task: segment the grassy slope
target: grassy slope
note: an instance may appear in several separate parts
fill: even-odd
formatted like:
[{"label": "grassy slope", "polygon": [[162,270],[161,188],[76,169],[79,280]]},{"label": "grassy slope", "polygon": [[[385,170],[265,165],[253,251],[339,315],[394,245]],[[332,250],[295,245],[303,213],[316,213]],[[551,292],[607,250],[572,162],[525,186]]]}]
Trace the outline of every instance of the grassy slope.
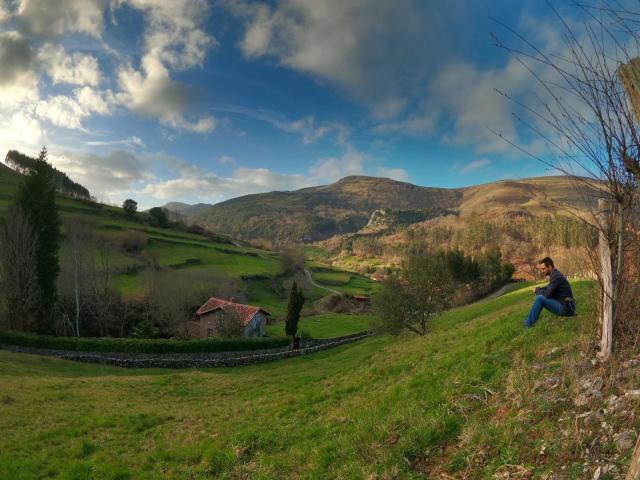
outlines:
[{"label": "grassy slope", "polygon": [[[559,318],[544,314],[536,328],[524,331],[521,324],[532,298],[528,288],[447,312],[434,322],[432,332],[423,338],[412,336],[397,338],[382,336],[312,355],[263,365],[196,371],[131,371],[18,354],[0,353],[0,479],[28,479],[45,477],[114,479],[139,478],[423,478],[437,464],[455,479],[470,465],[466,459],[485,459],[466,473],[465,478],[492,478],[501,465],[523,463],[539,474],[555,467],[565,451],[548,444],[542,465],[538,456],[542,437],[558,433],[558,422],[549,408],[523,416],[510,411],[505,391],[507,378],[542,358],[543,353],[555,346],[571,347],[582,334],[593,329],[593,284],[578,281],[574,287],[581,314],[579,318]],[[569,467],[569,478],[583,478]]]},{"label": "grassy slope", "polygon": [[[361,332],[369,329],[373,317],[370,315],[355,315],[331,313],[331,314],[316,315],[303,318],[300,322],[298,332],[307,334],[314,338],[321,339]],[[267,331],[270,336],[281,336],[285,335],[285,322],[279,322],[267,327]]]},{"label": "grassy slope", "polygon": [[[258,276],[273,275],[279,272],[280,262],[277,254],[255,248],[212,242],[201,236],[169,230],[148,227],[125,216],[120,208],[104,205],[100,208],[68,199],[58,198],[61,215],[66,219],[77,219],[90,226],[91,233],[102,242],[113,246],[111,265],[122,273],[116,274],[115,282],[123,294],[134,294],[141,286],[141,274],[135,272],[135,268],[145,268],[145,258],[154,257],[162,267],[172,267],[177,282],[180,278],[192,273],[211,272],[236,279],[244,275]],[[245,281],[249,302],[261,306],[277,317],[284,316],[286,300],[279,297],[269,286],[270,282],[261,280]],[[4,217],[13,200],[21,176],[3,167],[0,171],[0,218]],[[142,232],[148,237],[148,243],[143,249],[141,255],[127,255],[119,247],[121,240],[132,232]],[[351,293],[362,293],[373,289],[374,283],[365,277],[354,276],[352,280],[336,288]],[[317,289],[310,289],[312,300],[323,296],[327,292]],[[181,266],[187,261],[197,259],[199,264]],[[61,251],[63,257],[67,251],[67,246],[63,245]],[[337,273],[349,278],[349,273]],[[135,273],[123,273],[128,269]]]}]

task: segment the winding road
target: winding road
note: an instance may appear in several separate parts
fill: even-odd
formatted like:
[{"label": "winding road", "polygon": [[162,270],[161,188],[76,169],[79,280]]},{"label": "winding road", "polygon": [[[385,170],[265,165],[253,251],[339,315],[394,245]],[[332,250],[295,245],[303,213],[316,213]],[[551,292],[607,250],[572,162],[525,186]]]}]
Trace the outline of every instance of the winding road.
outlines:
[{"label": "winding road", "polygon": [[343,295],[343,292],[327,287],[321,285],[316,282],[313,278],[310,270],[305,268],[304,272],[308,280],[312,285],[316,287],[330,292],[333,294]]}]

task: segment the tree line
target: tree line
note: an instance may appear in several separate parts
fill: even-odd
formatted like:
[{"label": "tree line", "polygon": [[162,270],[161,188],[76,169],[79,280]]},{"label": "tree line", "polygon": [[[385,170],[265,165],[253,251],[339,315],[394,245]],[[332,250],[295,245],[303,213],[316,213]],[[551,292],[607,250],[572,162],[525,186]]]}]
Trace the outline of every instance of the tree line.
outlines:
[{"label": "tree line", "polygon": [[[51,180],[57,193],[76,199],[91,200],[90,192],[87,188],[72,180],[63,172],[48,164],[47,168],[51,170]],[[26,175],[36,168],[43,168],[39,157],[35,159],[16,150],[10,150],[5,157],[5,163],[13,169],[21,174]],[[46,148],[44,152],[46,155]]]},{"label": "tree line", "polygon": [[377,320],[375,328],[381,331],[397,334],[406,330],[422,335],[426,334],[432,318],[447,308],[470,302],[509,281],[514,271],[513,265],[503,260],[499,250],[489,250],[484,254],[474,258],[465,255],[459,250],[439,251],[431,251],[422,243],[412,243],[405,250],[400,268],[386,278],[380,290],[373,298],[373,305]]}]

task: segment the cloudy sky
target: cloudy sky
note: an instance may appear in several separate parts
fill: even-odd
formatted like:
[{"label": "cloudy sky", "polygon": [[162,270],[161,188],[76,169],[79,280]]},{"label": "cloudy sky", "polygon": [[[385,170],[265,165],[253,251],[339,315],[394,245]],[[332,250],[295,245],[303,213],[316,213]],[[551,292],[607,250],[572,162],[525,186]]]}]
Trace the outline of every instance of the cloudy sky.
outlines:
[{"label": "cloudy sky", "polygon": [[275,0],[270,2],[235,0],[0,0],[0,152],[15,149],[34,155],[46,143],[53,163],[90,189],[99,200],[117,203],[130,196],[145,207],[177,201],[213,203],[246,193],[291,189],[332,182],[346,175],[361,174],[389,177],[429,186],[460,186],[506,178],[517,178],[550,173],[543,165],[527,158],[497,136],[496,131],[527,149],[538,149],[537,141],[521,129],[512,115],[513,105],[494,92],[496,88],[525,97],[531,89],[531,78],[524,68],[495,45],[490,33],[505,34],[495,19],[518,30],[544,48],[553,48],[555,25],[543,2],[499,0]]}]

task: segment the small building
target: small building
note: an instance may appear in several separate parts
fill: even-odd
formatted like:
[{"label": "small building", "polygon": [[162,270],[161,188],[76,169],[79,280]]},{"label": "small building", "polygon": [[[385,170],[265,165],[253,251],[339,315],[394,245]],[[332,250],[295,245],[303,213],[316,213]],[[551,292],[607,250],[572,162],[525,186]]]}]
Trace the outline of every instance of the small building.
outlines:
[{"label": "small building", "polygon": [[244,337],[261,337],[266,335],[266,330],[267,318],[271,315],[262,308],[238,303],[232,298],[228,300],[212,297],[199,308],[196,313],[199,319],[187,322],[186,328],[190,337],[203,339],[219,337],[225,326],[225,322],[237,322],[242,329]]}]

